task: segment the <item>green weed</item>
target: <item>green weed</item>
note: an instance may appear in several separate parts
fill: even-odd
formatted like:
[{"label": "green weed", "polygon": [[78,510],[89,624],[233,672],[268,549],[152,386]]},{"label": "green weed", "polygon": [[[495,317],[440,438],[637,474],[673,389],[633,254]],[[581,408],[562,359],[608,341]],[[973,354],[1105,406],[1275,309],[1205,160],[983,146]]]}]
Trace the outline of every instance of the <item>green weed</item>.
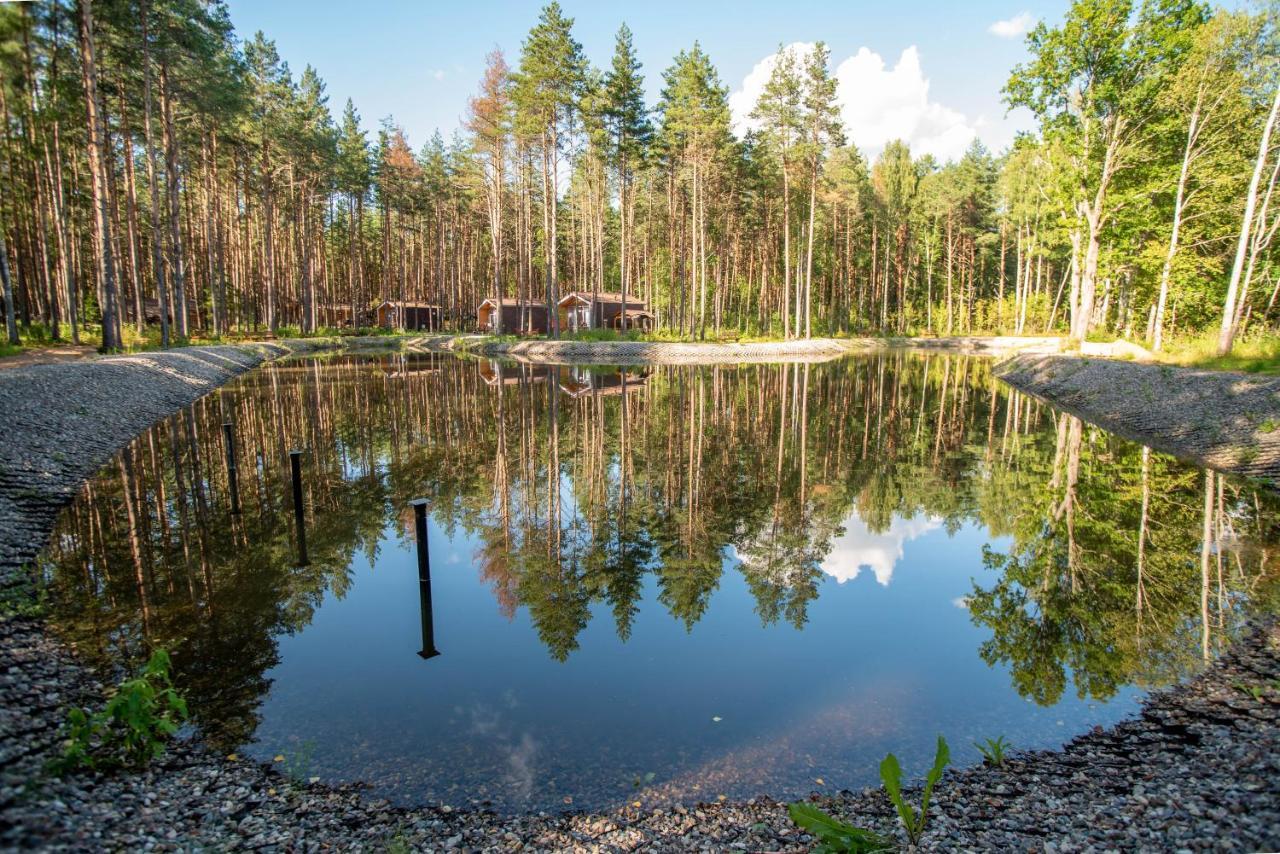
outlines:
[{"label": "green weed", "polygon": [[996,767],[1002,767],[1007,752],[1011,745],[1003,736],[999,736],[995,739],[988,738],[981,743],[975,742],[974,746],[981,752],[987,764]]},{"label": "green weed", "polygon": [[860,854],[893,850],[892,842],[874,833],[837,820],[816,807],[804,802],[795,802],[787,806],[791,821],[818,840],[812,851],[822,854]]},{"label": "green weed", "polygon": [[928,810],[933,790],[950,760],[949,748],[944,738],[939,736],[937,742],[933,765],[927,775],[924,787],[919,812],[904,800],[901,790],[902,771],[897,758],[891,753],[887,755],[880,765],[880,774],[887,792],[897,810],[910,844],[917,845],[923,833],[926,825]]},{"label": "green weed", "polygon": [[66,730],[68,736],[62,756],[53,763],[53,770],[62,773],[87,768],[143,765],[164,754],[166,741],[174,735],[188,716],[186,701],[174,690],[170,677],[170,657],[165,650],[156,650],[139,675],[120,683],[102,710],[94,711],[74,707],[68,712]]},{"label": "green weed", "polygon": [[[819,841],[814,851],[831,853],[858,854],[891,850],[894,846],[892,842],[873,832],[839,821],[811,804],[795,801],[787,807],[792,821]],[[901,789],[902,774],[899,762],[893,753],[888,754],[880,765],[880,775],[887,793],[896,808],[910,845],[917,845],[924,833],[932,793],[950,759],[949,748],[943,736],[938,736],[933,765],[926,777],[919,811],[905,801]],[[1005,747],[1002,738],[997,740],[1002,752]]]}]

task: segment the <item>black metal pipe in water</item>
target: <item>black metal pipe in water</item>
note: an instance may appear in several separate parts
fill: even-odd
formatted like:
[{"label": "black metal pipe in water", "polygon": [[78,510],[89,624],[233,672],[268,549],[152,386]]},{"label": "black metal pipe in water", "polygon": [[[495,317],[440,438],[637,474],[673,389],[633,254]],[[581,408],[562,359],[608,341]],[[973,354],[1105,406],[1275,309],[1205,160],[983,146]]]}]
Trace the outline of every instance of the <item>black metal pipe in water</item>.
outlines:
[{"label": "black metal pipe in water", "polygon": [[223,423],[223,427],[228,474],[228,489],[232,514],[240,514],[240,509],[238,494],[238,475],[235,450],[233,423],[228,421]]},{"label": "black metal pipe in water", "polygon": [[418,653],[419,657],[427,660],[441,654],[435,647],[434,638],[433,611],[426,512],[427,500],[423,498],[411,500],[415,518],[415,533],[419,582],[422,648]]},{"label": "black metal pipe in water", "polygon": [[301,469],[301,450],[293,450],[289,451],[291,469],[293,502],[297,532],[299,566],[305,566],[309,563],[306,544]]}]

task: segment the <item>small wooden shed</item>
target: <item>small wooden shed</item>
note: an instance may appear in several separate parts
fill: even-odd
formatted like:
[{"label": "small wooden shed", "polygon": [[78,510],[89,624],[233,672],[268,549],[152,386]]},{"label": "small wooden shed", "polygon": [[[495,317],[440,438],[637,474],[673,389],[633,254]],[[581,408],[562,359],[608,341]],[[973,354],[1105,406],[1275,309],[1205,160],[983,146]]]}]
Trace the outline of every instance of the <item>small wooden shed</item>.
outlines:
[{"label": "small wooden shed", "polygon": [[483,301],[477,309],[477,329],[487,332],[497,332],[497,320],[500,311],[502,333],[519,334],[545,334],[548,330],[548,314],[546,304],[507,298],[496,300],[490,298]]},{"label": "small wooden shed", "polygon": [[387,300],[380,303],[375,309],[375,324],[385,328],[399,328],[422,331],[436,331],[441,329],[442,311],[440,306],[423,302],[409,301],[391,301]]},{"label": "small wooden shed", "polygon": [[343,328],[354,326],[354,315],[352,306],[348,304],[316,304],[315,309],[317,323],[320,327]]}]

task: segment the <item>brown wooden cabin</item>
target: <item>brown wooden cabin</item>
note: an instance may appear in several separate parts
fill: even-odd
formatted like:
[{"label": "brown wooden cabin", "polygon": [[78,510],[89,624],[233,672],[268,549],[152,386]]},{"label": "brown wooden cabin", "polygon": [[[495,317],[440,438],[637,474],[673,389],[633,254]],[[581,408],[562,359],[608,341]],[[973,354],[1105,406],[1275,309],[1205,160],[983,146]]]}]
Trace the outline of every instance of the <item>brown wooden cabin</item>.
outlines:
[{"label": "brown wooden cabin", "polygon": [[477,310],[477,330],[487,332],[496,332],[499,309],[501,313],[501,331],[505,334],[545,334],[548,330],[548,315],[546,303],[542,303],[506,298],[496,301],[491,298],[482,301]]},{"label": "brown wooden cabin", "polygon": [[338,328],[354,327],[354,314],[352,306],[348,304],[316,304],[315,309],[316,320],[319,327]]},{"label": "brown wooden cabin", "polygon": [[626,392],[636,391],[643,385],[649,376],[648,372],[641,368],[626,369],[605,373],[574,367],[562,373],[559,384],[562,391],[572,398],[576,398],[594,395],[604,396],[621,395],[624,389],[624,377]]},{"label": "brown wooden cabin", "polygon": [[626,310],[624,315],[622,293],[574,291],[564,296],[558,304],[562,329],[573,331],[602,328],[615,329],[633,329],[650,330],[653,325],[654,315],[648,311],[646,302],[639,297],[628,295],[625,302]]},{"label": "brown wooden cabin", "polygon": [[[159,301],[153,298],[143,299],[143,311],[145,323],[151,325],[160,325],[161,319]],[[188,327],[194,329],[197,324],[198,315],[194,304],[189,300],[187,313],[188,321]],[[122,301],[121,310],[131,315],[134,304],[131,300],[127,304]],[[174,322],[174,307],[171,299],[168,308],[168,317],[171,327]]]},{"label": "brown wooden cabin", "polygon": [[375,307],[374,312],[375,325],[385,328],[402,328],[407,330],[428,331],[439,331],[442,327],[442,311],[440,306],[423,302],[385,300]]}]

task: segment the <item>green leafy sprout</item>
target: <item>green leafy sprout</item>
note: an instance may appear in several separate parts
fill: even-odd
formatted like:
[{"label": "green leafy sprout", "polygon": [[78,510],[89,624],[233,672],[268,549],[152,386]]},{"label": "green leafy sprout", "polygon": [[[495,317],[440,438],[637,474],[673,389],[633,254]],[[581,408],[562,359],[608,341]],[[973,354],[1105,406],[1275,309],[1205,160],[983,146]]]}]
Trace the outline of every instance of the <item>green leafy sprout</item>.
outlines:
[{"label": "green leafy sprout", "polygon": [[[817,840],[814,850],[826,854],[860,854],[892,850],[894,846],[891,841],[871,831],[839,821],[811,804],[804,802],[793,802],[788,808],[791,820]],[[940,735],[937,742],[933,764],[926,777],[919,811],[905,801],[901,788],[902,775],[900,763],[894,754],[888,754],[880,765],[880,775],[887,793],[896,808],[910,845],[917,845],[923,835],[933,791],[950,761],[950,751],[945,739]],[[1005,747],[1002,737],[996,741],[1001,744],[1001,752]]]},{"label": "green leafy sprout", "polygon": [[170,677],[171,659],[165,650],[157,649],[139,674],[122,682],[111,695],[102,709],[93,711],[77,707],[69,710],[65,729],[67,737],[62,756],[53,763],[53,770],[60,773],[89,768],[145,765],[165,752],[167,740],[177,733],[179,726],[189,717],[186,702],[173,687]]},{"label": "green leafy sprout", "polygon": [[995,767],[1002,767],[1011,745],[1002,735],[994,739],[988,738],[981,742],[974,742],[974,746],[980,751],[986,764]]}]

